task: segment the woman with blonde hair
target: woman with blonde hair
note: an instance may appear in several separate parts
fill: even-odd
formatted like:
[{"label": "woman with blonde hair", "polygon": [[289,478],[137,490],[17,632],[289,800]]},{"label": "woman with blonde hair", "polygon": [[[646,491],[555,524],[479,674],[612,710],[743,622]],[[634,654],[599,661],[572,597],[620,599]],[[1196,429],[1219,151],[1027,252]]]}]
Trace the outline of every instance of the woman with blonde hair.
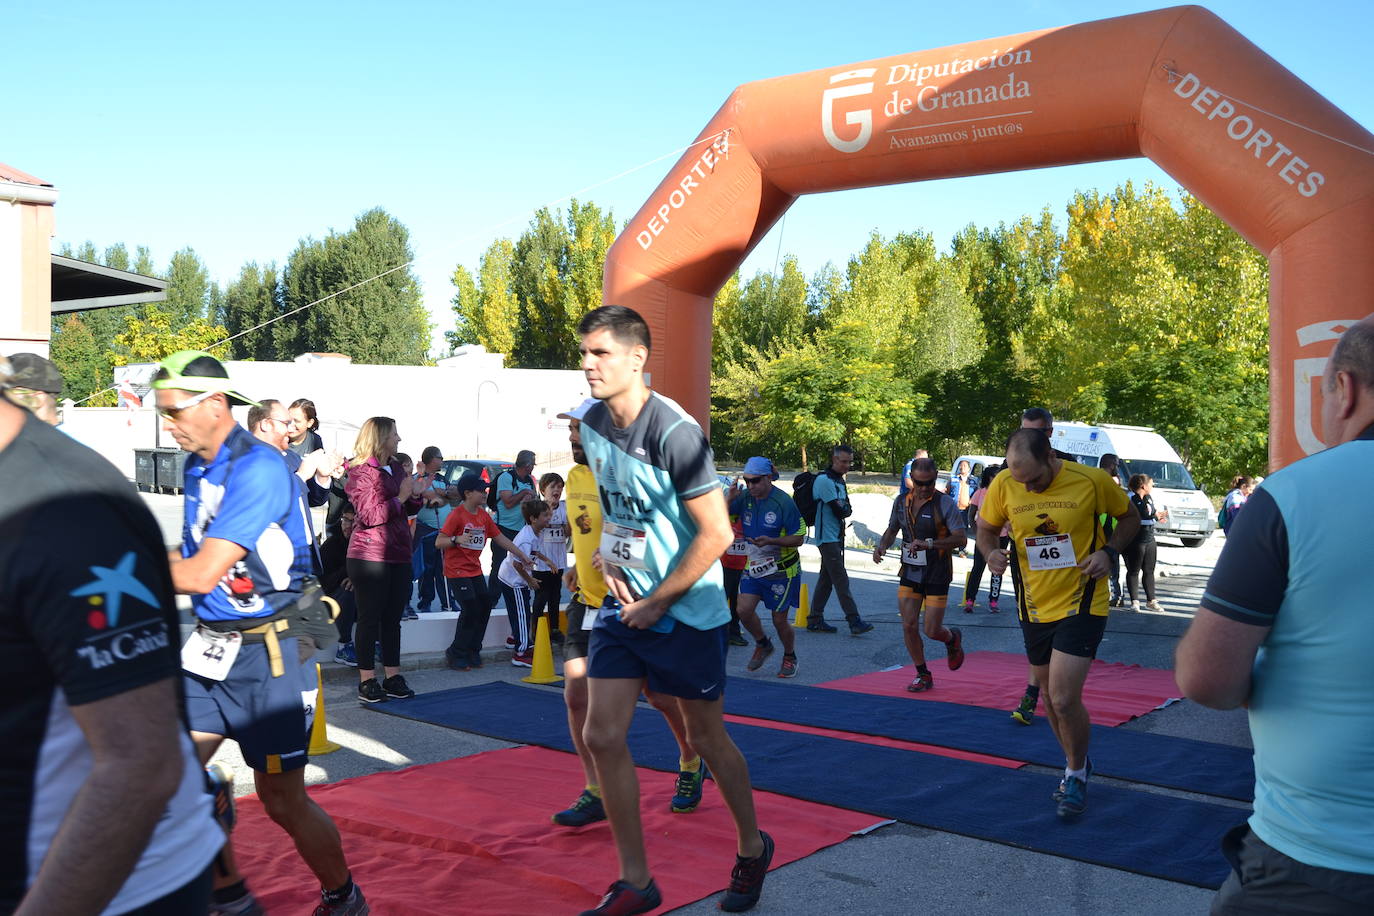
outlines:
[{"label": "woman with blonde hair", "polygon": [[[356,599],[355,649],[360,679],[358,691],[360,702],[372,703],[415,696],[399,672],[401,615],[410,597],[412,542],[408,519],[422,508],[420,494],[429,487],[428,479],[409,477],[396,454],[400,439],[394,420],[388,417],[371,417],[359,429],[345,491],[356,510],[356,522],[347,550],[346,568]],[[375,670],[375,643],[380,639],[385,678],[379,682]]]}]

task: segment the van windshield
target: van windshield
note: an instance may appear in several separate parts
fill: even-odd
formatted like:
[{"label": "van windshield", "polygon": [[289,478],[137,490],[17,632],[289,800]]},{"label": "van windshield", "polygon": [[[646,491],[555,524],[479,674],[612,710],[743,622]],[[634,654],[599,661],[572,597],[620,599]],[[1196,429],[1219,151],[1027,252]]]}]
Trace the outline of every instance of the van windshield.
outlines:
[{"label": "van windshield", "polygon": [[1199,489],[1182,463],[1176,462],[1122,458],[1120,462],[1122,483],[1127,483],[1130,477],[1136,474],[1144,474],[1152,478],[1155,487],[1167,489],[1186,490],[1195,490]]}]

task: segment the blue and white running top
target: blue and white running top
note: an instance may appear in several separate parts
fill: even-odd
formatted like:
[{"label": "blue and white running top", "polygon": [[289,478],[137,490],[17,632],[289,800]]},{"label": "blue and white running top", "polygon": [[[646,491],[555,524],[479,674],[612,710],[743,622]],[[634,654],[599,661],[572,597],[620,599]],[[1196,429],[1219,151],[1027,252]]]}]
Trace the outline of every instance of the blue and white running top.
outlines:
[{"label": "blue and white running top", "polygon": [[302,514],[297,509],[297,482],[280,453],[236,425],[211,463],[194,454],[188,455],[184,472],[185,493],[182,556],[194,556],[205,538],[227,539],[249,551],[208,594],[191,596],[195,616],[201,620],[226,621],[271,617],[299,598],[304,578],[311,573],[311,548]]},{"label": "blue and white running top", "polygon": [[[598,486],[603,514],[600,548],[603,561],[620,567],[635,593],[641,597],[653,591],[675,566],[699,530],[684,506],[685,501],[719,488],[712,452],[700,425],[675,402],[653,392],[638,416],[626,429],[616,428],[604,403],[594,405],[581,422],[581,441]],[[666,612],[676,620],[700,630],[708,630],[730,621],[720,562],[713,562],[708,571]]]}]

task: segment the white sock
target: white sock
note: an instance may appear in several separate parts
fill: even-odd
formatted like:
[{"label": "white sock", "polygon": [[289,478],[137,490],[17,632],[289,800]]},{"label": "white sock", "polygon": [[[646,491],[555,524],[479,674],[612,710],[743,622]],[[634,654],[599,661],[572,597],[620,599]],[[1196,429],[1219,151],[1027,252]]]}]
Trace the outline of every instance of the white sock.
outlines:
[{"label": "white sock", "polygon": [[1087,776],[1086,767],[1075,770],[1066,766],[1065,771],[1065,778],[1074,777],[1086,782]]}]

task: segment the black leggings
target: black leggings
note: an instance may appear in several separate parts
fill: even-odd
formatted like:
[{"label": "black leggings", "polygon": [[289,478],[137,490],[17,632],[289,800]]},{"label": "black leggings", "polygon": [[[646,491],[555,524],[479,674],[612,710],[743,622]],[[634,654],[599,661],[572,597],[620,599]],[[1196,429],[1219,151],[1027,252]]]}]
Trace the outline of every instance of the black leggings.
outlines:
[{"label": "black leggings", "polygon": [[357,607],[355,650],[359,669],[370,670],[375,668],[374,645],[380,638],[383,666],[398,667],[400,662],[401,614],[409,599],[412,586],[410,562],[392,563],[348,558],[346,568],[354,589]]},{"label": "black leggings", "polygon": [[727,600],[731,615],[730,626],[730,633],[739,633],[741,626],[737,611],[737,602],[743,570],[723,566],[724,582]]},{"label": "black leggings", "polygon": [[335,621],[340,643],[351,643],[353,636],[353,630],[357,617],[357,603],[354,591],[341,586],[330,595],[338,602],[340,609],[339,614]]},{"label": "black leggings", "polygon": [[1157,549],[1156,541],[1152,538],[1147,541],[1135,540],[1123,554],[1126,561],[1126,598],[1131,601],[1135,601],[1138,579],[1143,575],[1144,594],[1147,601],[1155,601],[1155,573]]},{"label": "black leggings", "polygon": [[533,576],[540,586],[534,595],[534,619],[547,612],[550,620],[550,634],[559,630],[559,613],[561,601],[562,579],[561,573],[557,571],[534,571]]}]

